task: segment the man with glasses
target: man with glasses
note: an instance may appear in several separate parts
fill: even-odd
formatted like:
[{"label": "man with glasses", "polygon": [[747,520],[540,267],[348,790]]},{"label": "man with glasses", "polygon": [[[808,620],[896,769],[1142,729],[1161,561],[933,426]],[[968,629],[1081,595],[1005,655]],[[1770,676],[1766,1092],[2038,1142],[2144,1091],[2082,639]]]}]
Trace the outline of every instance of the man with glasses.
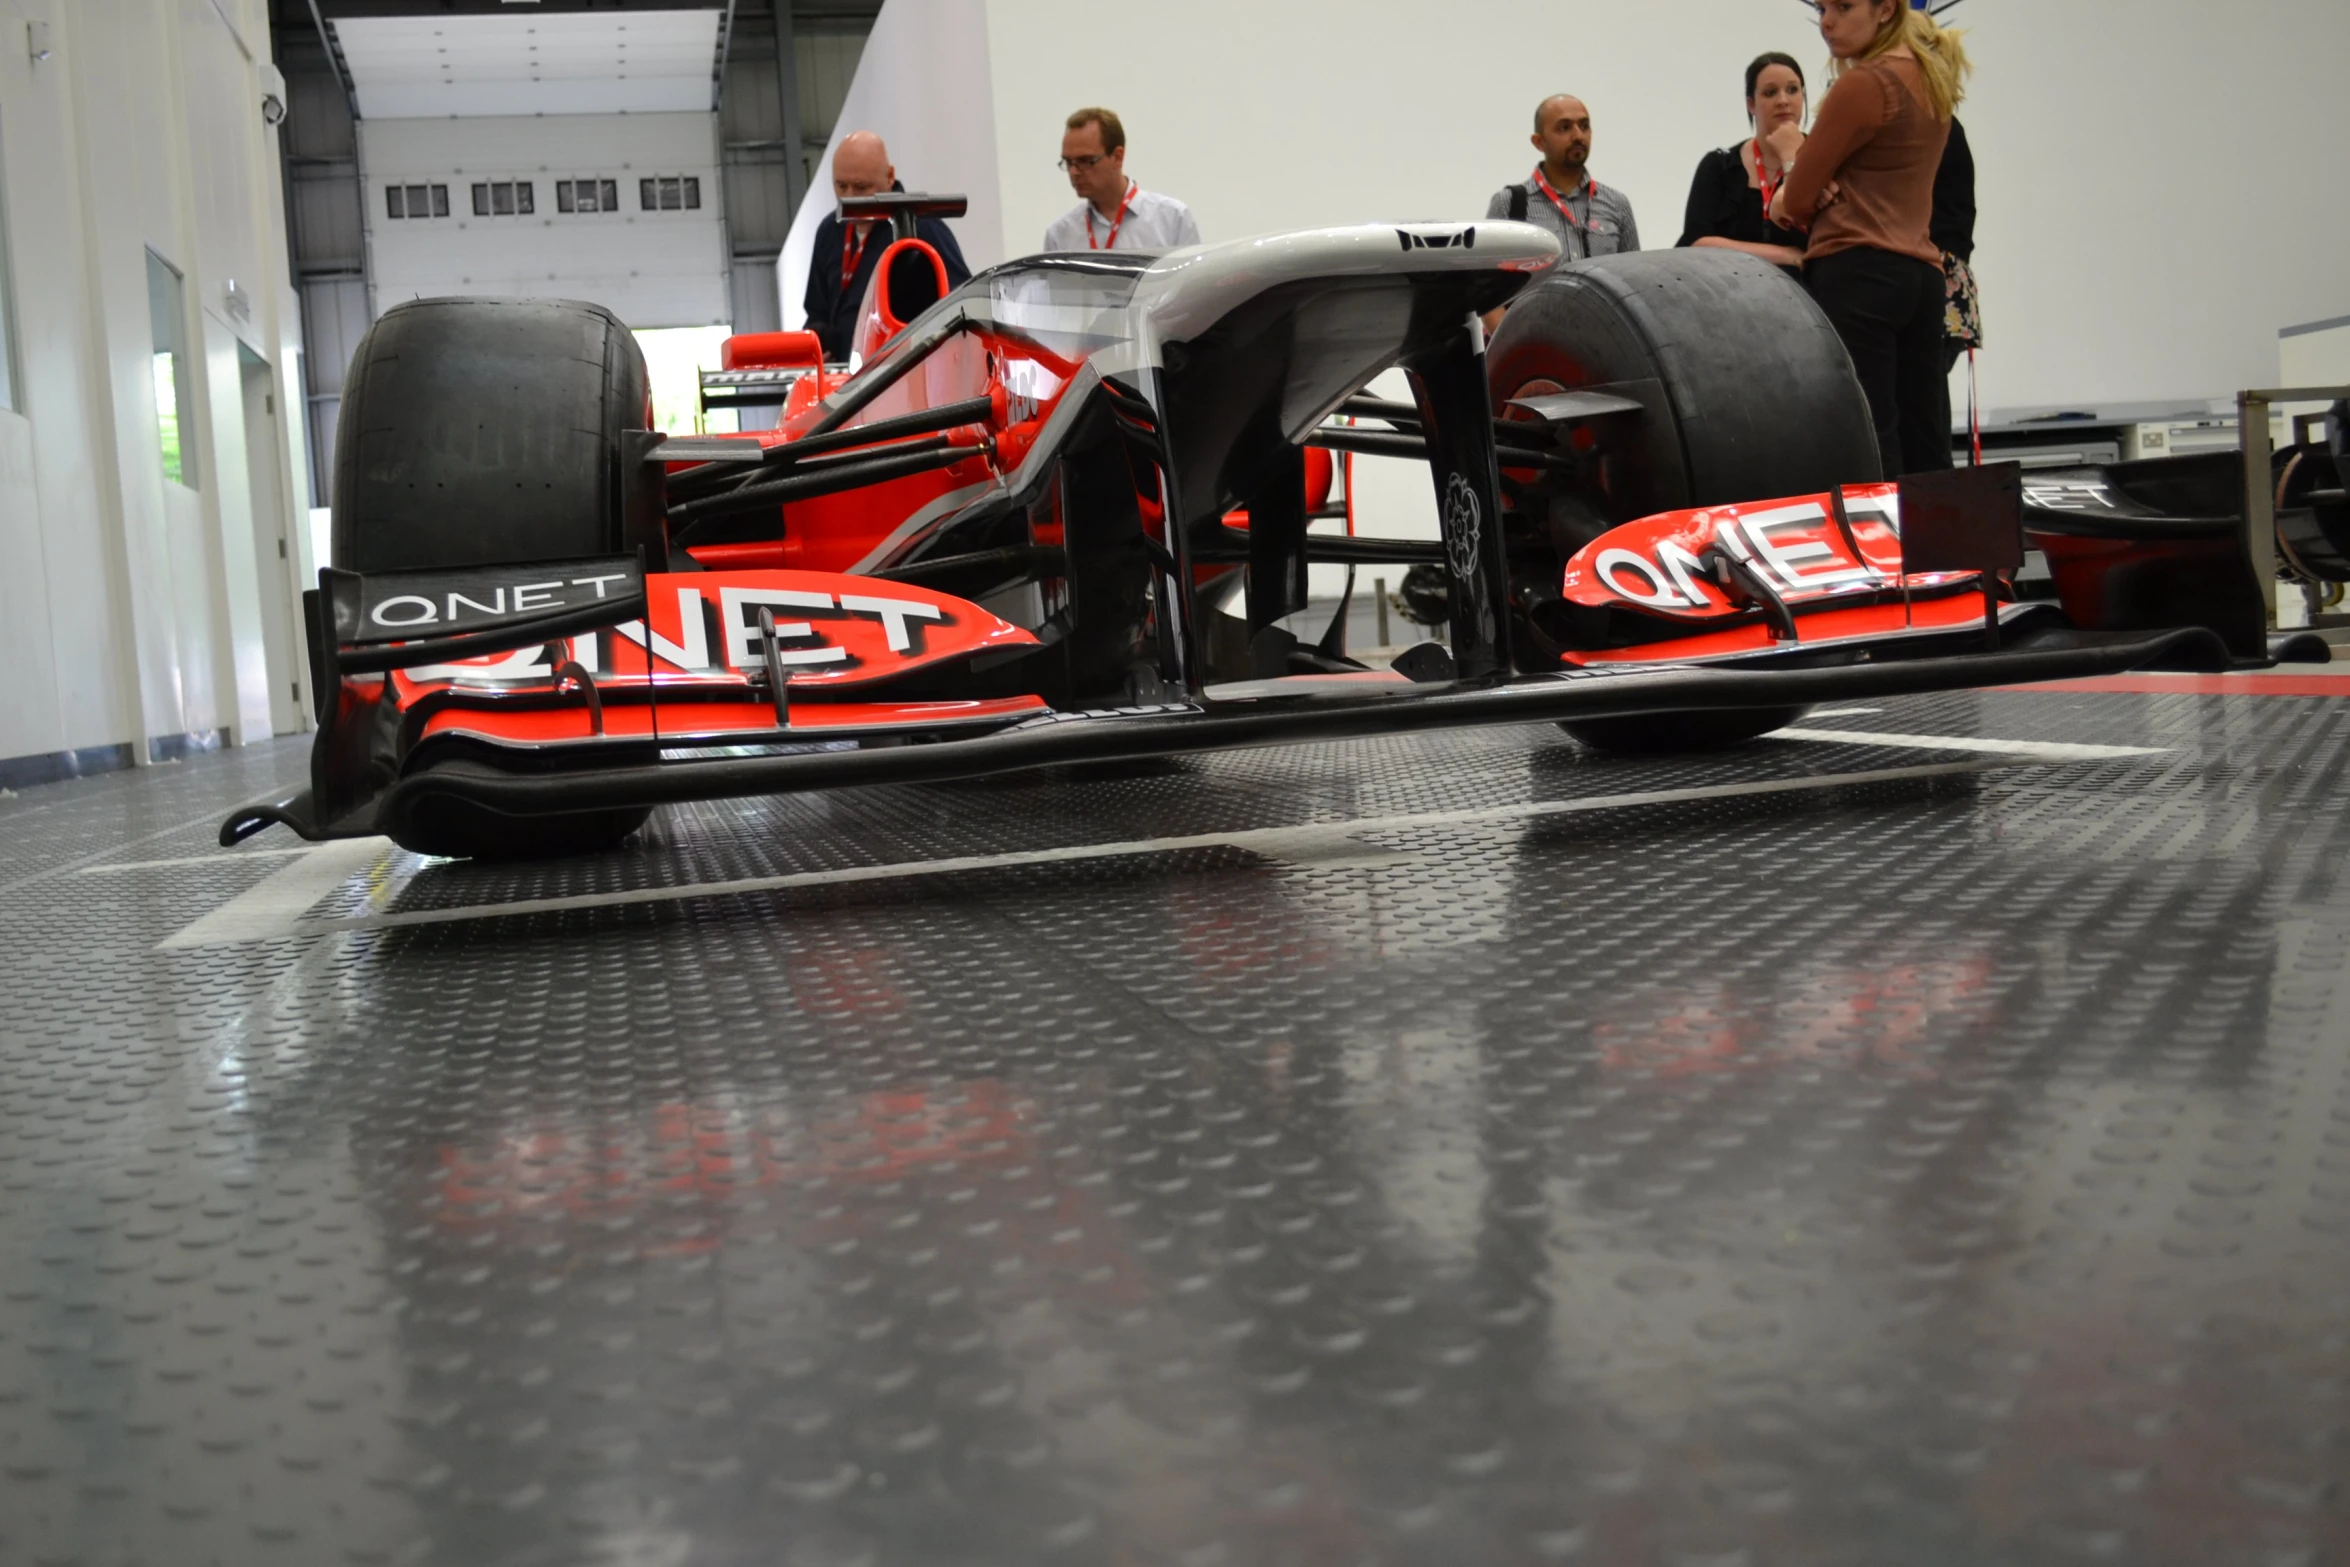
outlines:
[{"label": "man with glasses", "polygon": [[1048,252],[1099,250],[1159,250],[1202,243],[1198,226],[1186,205],[1173,197],[1143,191],[1124,172],[1125,132],[1117,114],[1106,108],[1086,107],[1068,116],[1059,163],[1081,203],[1047,228],[1043,249]]},{"label": "man with glasses", "polygon": [[[882,221],[844,222],[836,211],[822,219],[813,241],[804,303],[807,329],[818,334],[829,362],[845,361],[872,276],[891,240],[889,225]],[[833,154],[831,173],[837,199],[904,191],[881,137],[870,131],[856,131],[844,138]],[[917,235],[937,250],[945,266],[950,289],[968,280],[970,271],[954,237],[941,219],[925,216],[917,221]]]}]

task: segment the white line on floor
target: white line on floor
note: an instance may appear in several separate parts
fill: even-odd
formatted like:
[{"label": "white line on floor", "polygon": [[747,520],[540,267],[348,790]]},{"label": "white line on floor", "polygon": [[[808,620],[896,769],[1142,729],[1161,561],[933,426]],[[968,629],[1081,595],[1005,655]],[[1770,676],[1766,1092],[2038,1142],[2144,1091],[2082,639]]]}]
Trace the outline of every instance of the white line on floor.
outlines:
[{"label": "white line on floor", "polygon": [[1883,709],[1875,707],[1850,707],[1843,708],[1815,710],[1807,716],[1814,718],[1841,717],[1879,714]]},{"label": "white line on floor", "polygon": [[194,921],[160,943],[160,950],[181,950],[279,939],[296,931],[308,910],[354,875],[373,869],[387,857],[392,846],[382,837],[334,841],[312,849],[216,909]]},{"label": "white line on floor", "polygon": [[892,880],[949,873],[999,870],[1220,847],[1236,848],[1311,870],[1348,867],[1378,856],[1378,846],[1364,843],[1354,855],[1333,856],[1334,840],[1374,832],[1512,822],[1649,805],[1776,794],[1959,775],[2018,764],[1984,760],[1515,804],[1502,806],[968,856],[452,908],[404,911],[322,920],[291,920],[266,933],[236,938],[250,940],[333,931],[372,930]]},{"label": "white line on floor", "polygon": [[98,875],[196,866],[225,868],[259,859],[295,857],[312,853],[312,845],[303,845],[299,847],[255,850],[242,848],[232,851],[218,851],[204,855],[80,867],[78,875]]},{"label": "white line on floor", "polygon": [[[201,816],[136,835],[132,838],[0,884],[0,897],[52,879],[70,875],[91,864],[134,847],[198,828],[210,829],[216,826],[220,816],[219,809],[214,809]],[[13,814],[6,821],[11,830],[18,829],[30,813]],[[42,805],[37,811],[53,810],[56,806]]]},{"label": "white line on floor", "polygon": [[384,839],[348,840],[297,852],[301,857],[161,943],[170,950],[263,942],[305,935],[393,928],[760,893],[1221,847],[1233,847],[1310,871],[1346,869],[1417,856],[1387,850],[1356,835],[1381,831],[1513,822],[1657,804],[1767,795],[1958,775],[2012,765],[2098,760],[2160,754],[2159,748],[1791,728],[1769,737],[1782,740],[1982,753],[1982,760],[1513,804],[1503,806],[1020,851],[447,908],[386,912],[319,920],[307,918],[308,910],[352,875],[380,864],[389,849]]},{"label": "white line on floor", "polygon": [[1967,752],[2011,756],[2052,762],[2102,760],[2162,754],[2165,748],[1995,739],[1918,734],[1788,728],[1773,732],[1767,739]]}]

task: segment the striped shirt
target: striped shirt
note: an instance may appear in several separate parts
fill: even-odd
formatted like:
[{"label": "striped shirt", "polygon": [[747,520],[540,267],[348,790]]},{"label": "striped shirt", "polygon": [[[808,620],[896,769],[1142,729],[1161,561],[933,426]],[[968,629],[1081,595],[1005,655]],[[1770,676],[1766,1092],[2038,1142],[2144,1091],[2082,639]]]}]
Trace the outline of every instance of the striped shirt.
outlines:
[{"label": "striped shirt", "polygon": [[1520,184],[1503,188],[1492,197],[1485,216],[1489,219],[1509,218],[1513,192],[1525,192],[1525,220],[1558,236],[1562,244],[1561,264],[1594,256],[1634,252],[1641,249],[1633,210],[1628,198],[1619,189],[1588,179],[1564,200],[1576,221],[1571,225],[1531,175]]},{"label": "striped shirt", "polygon": [[1175,198],[1136,188],[1112,244],[1111,237],[1112,220],[1100,217],[1088,202],[1079,204],[1048,227],[1043,245],[1046,252],[1074,252],[1096,247],[1123,250],[1159,250],[1202,243],[1198,226],[1186,205]]}]

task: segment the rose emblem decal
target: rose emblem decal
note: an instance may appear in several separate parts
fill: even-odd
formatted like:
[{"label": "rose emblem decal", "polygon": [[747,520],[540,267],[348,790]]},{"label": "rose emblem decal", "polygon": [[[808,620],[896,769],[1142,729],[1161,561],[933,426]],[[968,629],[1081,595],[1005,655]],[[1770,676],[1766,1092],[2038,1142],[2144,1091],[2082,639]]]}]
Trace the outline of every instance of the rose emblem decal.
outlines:
[{"label": "rose emblem decal", "polygon": [[1446,488],[1442,524],[1449,564],[1455,576],[1465,581],[1475,579],[1481,539],[1481,510],[1476,494],[1465,477],[1456,471],[1449,478]]}]

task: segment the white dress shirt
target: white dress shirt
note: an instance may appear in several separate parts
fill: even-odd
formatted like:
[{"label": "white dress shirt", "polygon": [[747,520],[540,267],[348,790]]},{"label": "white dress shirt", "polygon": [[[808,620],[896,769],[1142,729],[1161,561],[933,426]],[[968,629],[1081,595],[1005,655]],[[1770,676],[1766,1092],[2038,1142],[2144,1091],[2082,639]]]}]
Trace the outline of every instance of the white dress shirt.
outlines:
[{"label": "white dress shirt", "polygon": [[1043,249],[1048,252],[1083,251],[1094,248],[1126,250],[1159,250],[1202,243],[1198,225],[1186,205],[1175,198],[1131,187],[1125,213],[1112,242],[1112,220],[1102,218],[1089,201],[1078,205],[1051,224],[1045,234]]}]

